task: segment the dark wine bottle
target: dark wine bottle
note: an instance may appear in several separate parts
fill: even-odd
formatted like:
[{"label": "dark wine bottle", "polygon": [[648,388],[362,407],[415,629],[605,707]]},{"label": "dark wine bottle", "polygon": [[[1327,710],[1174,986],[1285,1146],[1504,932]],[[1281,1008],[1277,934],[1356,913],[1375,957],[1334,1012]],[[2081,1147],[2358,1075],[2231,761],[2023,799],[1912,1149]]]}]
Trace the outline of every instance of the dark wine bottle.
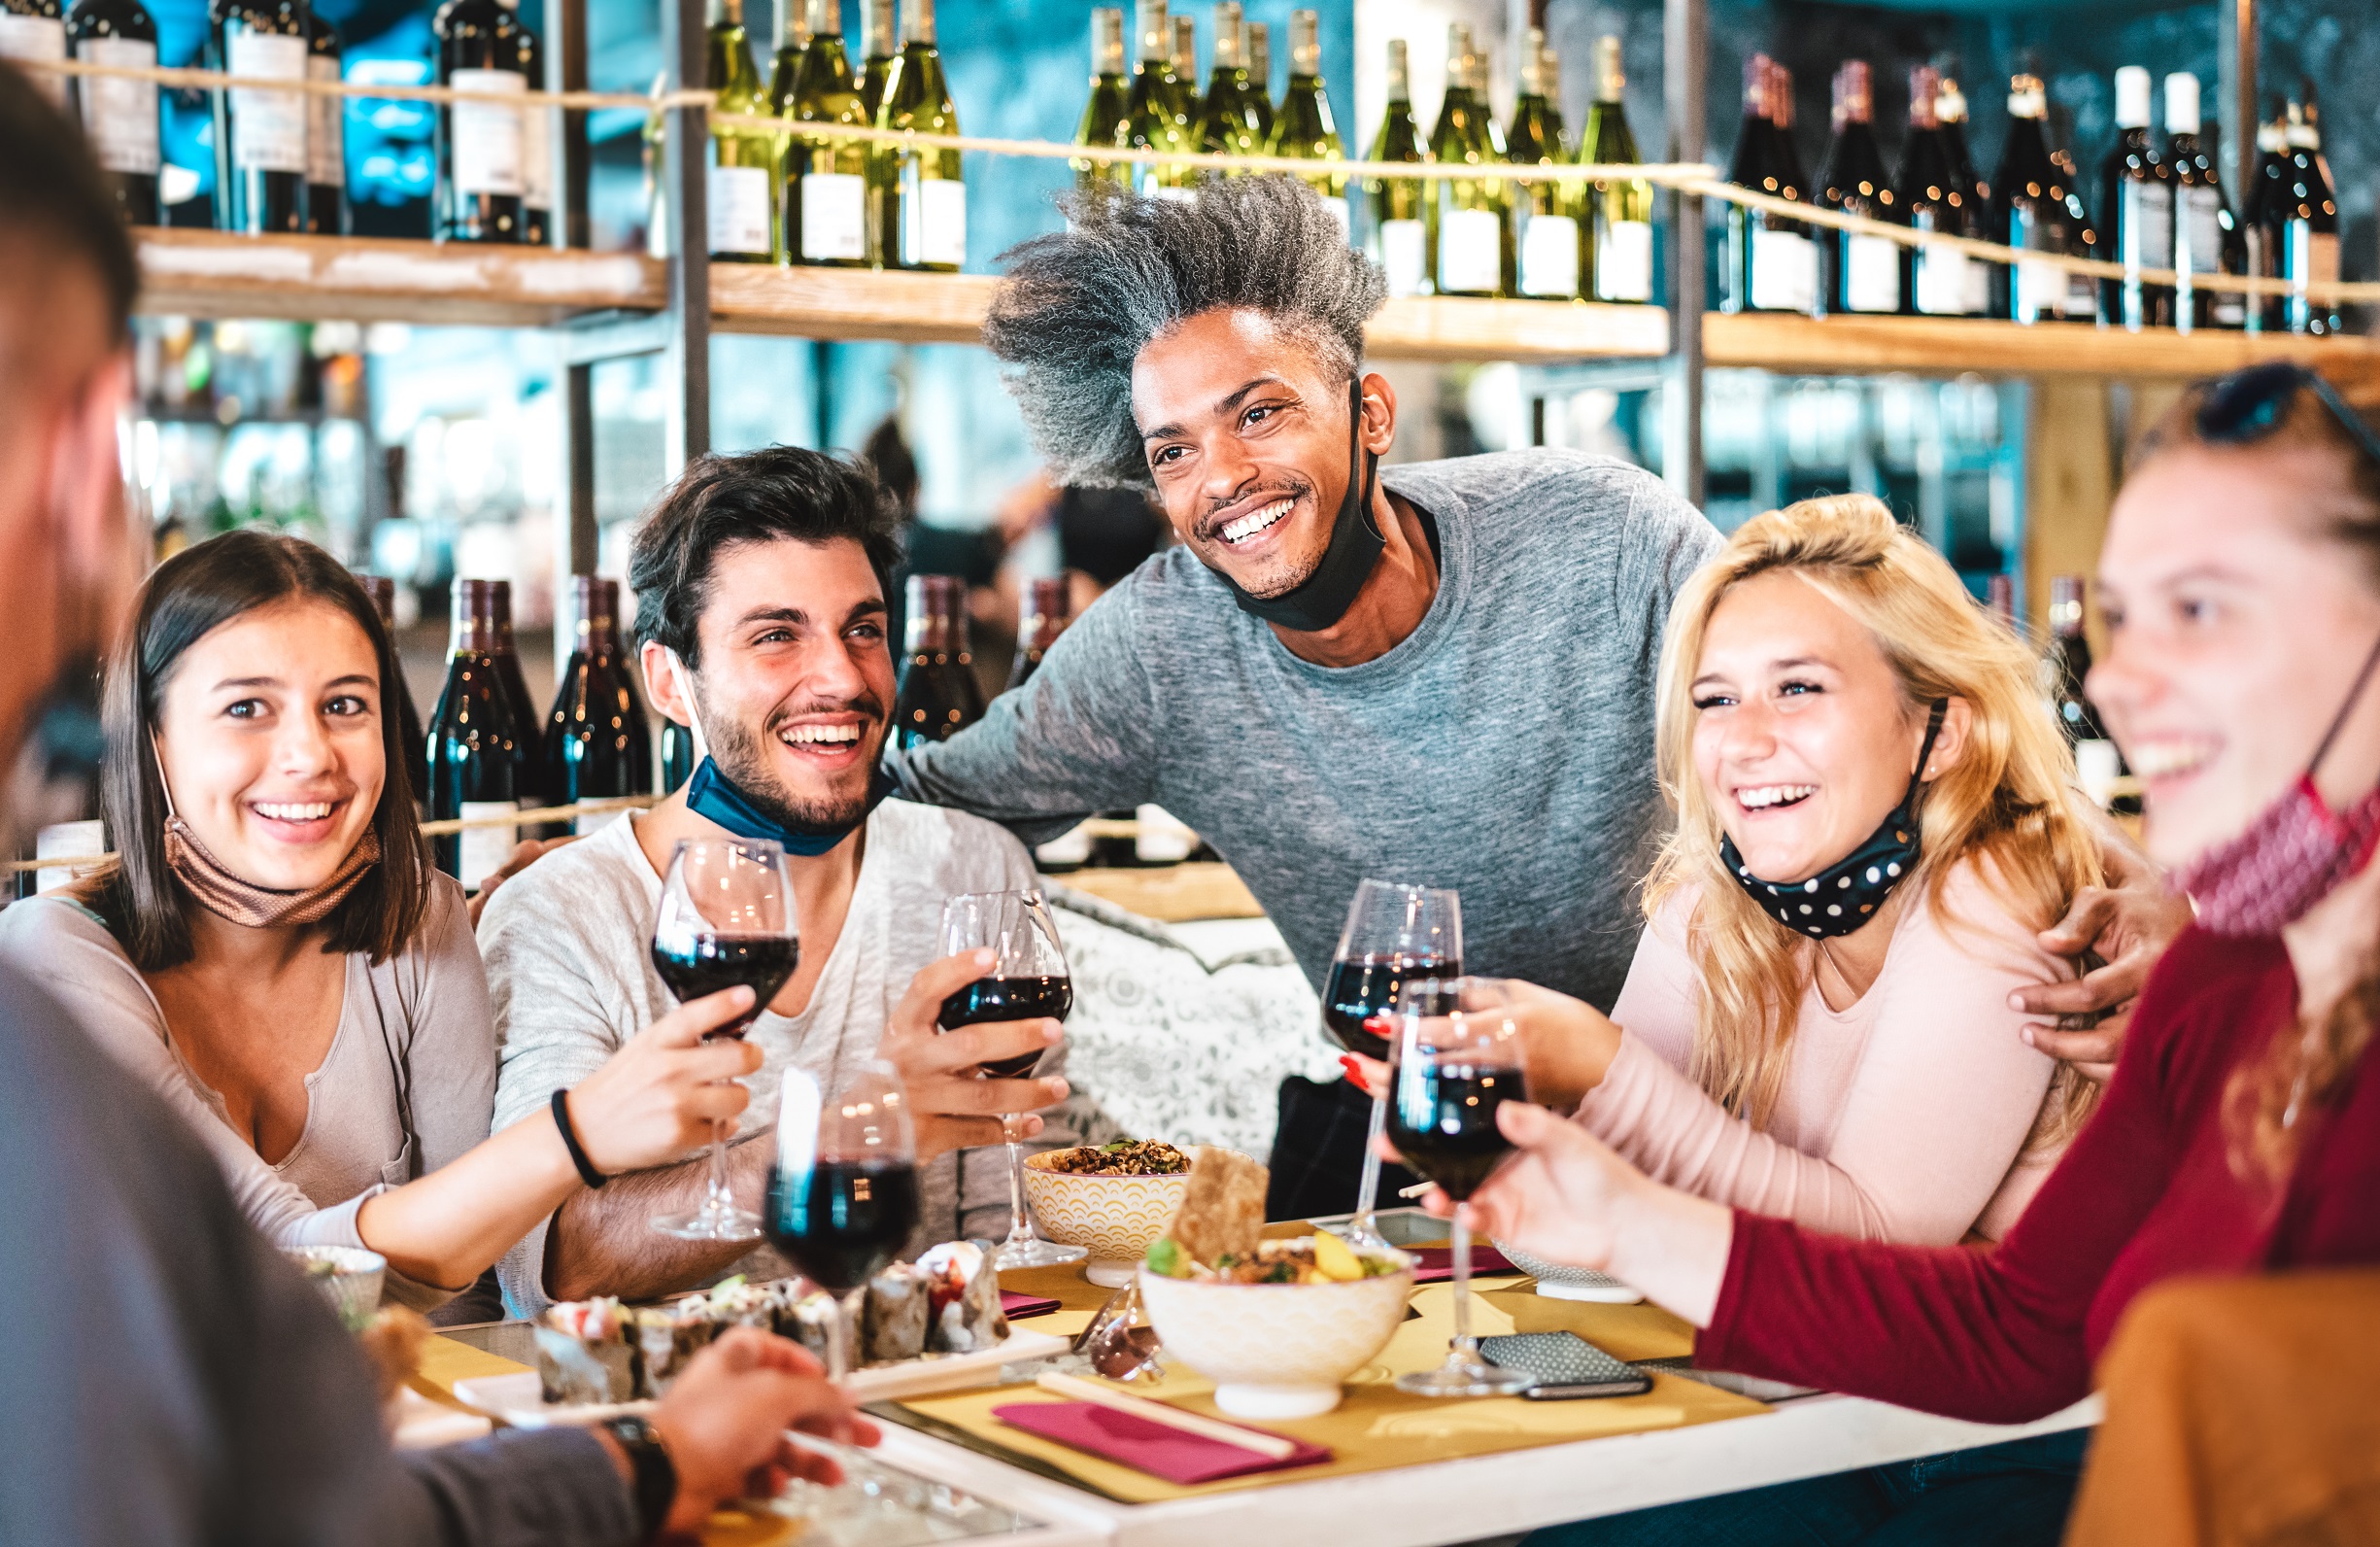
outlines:
[{"label": "dark wine bottle", "polygon": [[2308,283],[2336,283],[2340,274],[2338,218],[2335,188],[2322,154],[2318,111],[2313,101],[2291,105],[2284,134],[2290,154],[2291,201],[2283,222],[2282,277],[2297,288],[2286,299],[2286,319],[2289,331],[2318,335],[2336,335],[2342,327],[2335,300],[2313,300],[2301,288]]},{"label": "dark wine bottle", "polygon": [[[2087,218],[2064,168],[2052,155],[2045,133],[2047,94],[2038,76],[2012,76],[2008,103],[2010,126],[1994,180],[1993,240],[2020,250],[2065,256],[2087,256]],[[2054,265],[2023,260],[2014,265],[1989,264],[1993,292],[1992,316],[2026,324],[2064,320],[2091,322],[2096,317],[2091,286],[2075,287],[2068,272]],[[2078,297],[2086,303],[2078,308],[2069,304]]]},{"label": "dark wine bottle", "polygon": [[[619,586],[616,580],[585,575],[573,577],[577,636],[542,736],[543,790],[547,805],[563,806],[586,800],[649,794],[653,784],[653,749],[645,710],[635,686],[633,666],[622,646],[617,624]],[[595,831],[622,814],[616,811],[574,817],[570,829],[581,836]]]},{"label": "dark wine bottle", "polygon": [[434,17],[439,85],[490,100],[442,105],[437,112],[436,233],[441,240],[511,244],[522,241],[523,198],[527,190],[525,117],[517,99],[528,89],[528,80],[521,71],[518,17],[498,0],[447,0]]},{"label": "dark wine bottle", "polygon": [[[1939,83],[1935,98],[1939,136],[1958,194],[1967,236],[1978,241],[1990,239],[1990,188],[1978,174],[1966,138],[1967,102],[1956,82],[1946,76]],[[1990,271],[1999,265],[1972,259],[1967,263],[1966,315],[1981,318],[1990,315]]]},{"label": "dark wine bottle", "polygon": [[2227,253],[2237,243],[2236,221],[2223,188],[2220,174],[2199,137],[2201,127],[2199,84],[2194,74],[2173,73],[2165,78],[2166,158],[2174,173],[2176,211],[2173,267],[2181,277],[2174,298],[2174,323],[2185,330],[2199,327],[2237,328],[2245,327],[2244,292],[2207,290],[2193,283],[2199,276],[2238,271],[2236,259],[2227,262]]},{"label": "dark wine bottle", "polygon": [[[1899,204],[1914,229],[1968,237],[1968,195],[1960,189],[1940,133],[1937,113],[1938,73],[1928,65],[1912,69],[1908,134],[1896,189]],[[1906,314],[1954,317],[1967,315],[1973,260],[1965,253],[1947,247],[1928,245],[1902,250],[1902,305]]]},{"label": "dark wine bottle", "polygon": [[[159,97],[154,82],[85,76],[73,84],[85,134],[108,177],[125,220],[134,225],[159,224],[158,184],[161,165]],[[75,58],[93,64],[153,69],[157,63],[157,27],[140,0],[79,0],[64,17],[68,45]]]},{"label": "dark wine bottle", "polygon": [[662,728],[660,750],[661,794],[673,794],[690,779],[697,764],[694,733],[689,727],[664,717]]},{"label": "dark wine bottle", "polygon": [[[1820,207],[1888,223],[1902,223],[1898,204],[1873,132],[1873,74],[1867,60],[1851,59],[1840,66],[1833,80],[1833,141],[1816,197]],[[1820,307],[1828,313],[1892,314],[1901,311],[1901,247],[1881,235],[1819,228],[1816,238],[1819,245]]]},{"label": "dark wine bottle", "polygon": [[[553,242],[556,168],[553,159],[553,111],[540,106],[522,110],[522,216],[521,240],[525,245],[545,246]],[[516,18],[514,65],[530,92],[545,89],[545,61],[539,35],[519,17],[519,0],[501,0]]]},{"label": "dark wine bottle", "polygon": [[[396,701],[393,706],[401,739],[407,750],[405,765],[410,793],[417,805],[423,801],[427,791],[427,770],[424,730],[415,702],[400,670],[395,682]],[[394,625],[393,610],[395,584],[391,577],[360,573],[357,578],[374,603],[384,627],[393,636]]]},{"label": "dark wine bottle", "polygon": [[2102,174],[2103,259],[2124,266],[2123,278],[2102,280],[2102,316],[2131,331],[2172,323],[2172,287],[2149,284],[2140,278],[2141,271],[2170,268],[2174,245],[2174,180],[2171,166],[2150,136],[2151,79],[2145,67],[2125,66],[2116,72],[2116,119],[2120,139],[2104,162]]},{"label": "dark wine bottle", "polygon": [[[459,578],[454,581],[454,623],[449,670],[427,733],[427,814],[432,820],[511,815],[520,809],[518,722],[499,664],[498,581]],[[477,827],[432,840],[435,863],[471,890],[509,857],[517,840],[513,826]]]},{"label": "dark wine bottle", "polygon": [[958,576],[913,575],[908,578],[905,602],[905,661],[900,674],[893,729],[899,750],[924,743],[943,741],[982,717],[985,705],[971,667],[965,584]]},{"label": "dark wine bottle", "polygon": [[2074,753],[2078,782],[2094,801],[2106,805],[2114,780],[2124,772],[2123,759],[2085,693],[2092,660],[2086,633],[2084,577],[2078,575],[2054,576],[2049,616],[2053,638],[2051,698],[2054,710]]},{"label": "dark wine bottle", "polygon": [[[1751,311],[1812,312],[1816,306],[1818,282],[1817,252],[1805,223],[1732,203],[1727,206],[1726,266],[1722,281],[1722,309],[1731,313]],[[1777,93],[1776,67],[1766,54],[1754,54],[1744,67],[1744,115],[1728,181],[1782,198],[1796,199],[1804,196],[1784,151],[1790,144],[1774,120]]]},{"label": "dark wine bottle", "polygon": [[[542,719],[528,691],[514,636],[510,581],[491,580],[494,627],[492,654],[512,710],[516,766],[515,788],[520,805],[525,808],[541,804],[544,775],[540,727]],[[537,836],[557,836],[540,831]]]},{"label": "dark wine bottle", "polygon": [[1028,580],[1021,602],[1016,653],[1006,687],[1010,691],[1024,686],[1038,669],[1047,651],[1071,621],[1069,583],[1064,575]]},{"label": "dark wine bottle", "polygon": [[[2274,119],[2257,125],[2259,157],[2243,202],[2244,274],[2270,279],[2281,279],[2287,217],[2296,207],[2285,118],[2277,110]],[[2288,300],[2279,294],[2260,294],[2251,299],[2245,323],[2251,331],[2279,331],[2288,329]]]},{"label": "dark wine bottle", "polygon": [[[246,86],[213,91],[215,153],[217,166],[216,222],[220,229],[249,234],[301,232],[305,225],[305,181],[308,170],[308,104],[304,92]],[[305,0],[211,0],[207,68],[241,77],[302,83],[309,71],[309,8]]]},{"label": "dark wine bottle", "polygon": [[[67,24],[60,0],[0,0],[0,60],[53,61],[68,57]],[[69,103],[68,76],[53,71],[26,70],[24,75],[52,105],[63,111]]]},{"label": "dark wine bottle", "polygon": [[[346,99],[337,95],[310,94],[307,99],[306,231],[317,234],[344,235],[349,228],[344,138]],[[310,7],[307,21],[308,62],[308,80],[336,84],[343,79],[343,44],[337,29]]]}]

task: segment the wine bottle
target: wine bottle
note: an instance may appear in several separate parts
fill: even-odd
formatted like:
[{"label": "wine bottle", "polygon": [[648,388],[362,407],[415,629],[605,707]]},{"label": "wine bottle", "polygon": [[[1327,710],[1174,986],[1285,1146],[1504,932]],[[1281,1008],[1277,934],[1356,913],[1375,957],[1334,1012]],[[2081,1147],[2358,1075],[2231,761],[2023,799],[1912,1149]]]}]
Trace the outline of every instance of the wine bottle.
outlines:
[{"label": "wine bottle", "polygon": [[[161,164],[159,91],[153,82],[119,78],[81,77],[73,86],[85,133],[109,181],[128,224],[156,225],[161,220],[158,186]],[[151,14],[138,0],[79,0],[64,17],[68,45],[75,58],[98,65],[150,68],[157,65],[157,27]],[[0,33],[17,24],[12,20],[0,20]]]},{"label": "wine bottle", "polygon": [[665,796],[674,793],[690,779],[697,763],[695,736],[691,728],[664,717],[662,728],[660,750],[661,774],[661,793]]},{"label": "wine bottle", "polygon": [[[1424,295],[1431,292],[1427,185],[1417,179],[1371,178],[1364,184],[1370,223],[1368,255],[1383,268],[1389,296]],[[1387,45],[1387,104],[1368,159],[1376,163],[1421,163],[1430,159],[1411,101],[1408,43],[1403,39],[1390,39]]]},{"label": "wine bottle", "polygon": [[2308,283],[2335,283],[2339,276],[2339,239],[2335,189],[2321,152],[2318,110],[2311,101],[2290,104],[2284,136],[2290,153],[2290,203],[2283,222],[2282,277],[2295,289],[2286,299],[2286,320],[2290,332],[2333,336],[2340,331],[2341,320],[2334,301],[2314,299],[2302,289]]},{"label": "wine bottle", "polygon": [[[766,132],[720,124],[713,120],[705,187],[709,256],[713,261],[770,262],[778,252],[775,208],[778,178],[775,136]],[[742,17],[743,0],[715,0],[707,34],[706,86],[715,95],[717,114],[767,116],[770,109]]]},{"label": "wine bottle", "polygon": [[496,0],[446,0],[434,17],[439,85],[488,101],[459,101],[437,109],[436,231],[441,240],[507,244],[521,241],[523,196],[526,191],[525,121],[518,99],[529,86],[520,69],[517,16]]},{"label": "wine bottle", "polygon": [[[522,193],[521,240],[525,245],[545,246],[552,244],[555,228],[554,110],[538,105],[521,111],[522,144]],[[523,77],[528,91],[542,91],[546,86],[545,61],[539,35],[519,17],[519,0],[500,0],[514,15],[515,70]]]},{"label": "wine bottle", "polygon": [[[497,660],[497,581],[458,578],[454,583],[454,622],[448,674],[432,715],[426,738],[427,813],[432,820],[514,815],[520,808],[519,722]],[[515,826],[471,828],[432,840],[434,863],[471,891],[507,860],[517,841]]]},{"label": "wine bottle", "polygon": [[904,635],[905,660],[900,673],[895,709],[894,735],[897,750],[946,739],[981,718],[985,707],[969,651],[966,586],[957,576],[912,574],[907,580]]},{"label": "wine bottle", "polygon": [[2050,621],[2053,637],[2052,705],[2075,756],[2078,782],[2096,803],[2106,805],[2113,782],[2123,772],[2122,758],[2084,692],[2092,662],[2086,633],[2084,577],[2070,574],[2053,577]]},{"label": "wine bottle", "polygon": [[[653,751],[645,710],[634,683],[634,667],[622,645],[617,625],[619,585],[616,580],[583,575],[573,577],[577,636],[543,733],[543,792],[548,805],[566,806],[582,801],[651,793],[653,779]],[[623,813],[615,811],[574,817],[571,830],[582,836],[599,829]]]},{"label": "wine bottle", "polygon": [[539,713],[527,689],[514,636],[510,581],[489,580],[480,583],[488,588],[488,607],[493,624],[490,652],[512,709],[513,741],[516,751],[516,788],[520,804],[525,808],[540,804],[542,754]]},{"label": "wine bottle", "polygon": [[[1895,192],[1889,184],[1873,130],[1873,77],[1869,61],[1852,58],[1840,66],[1832,82],[1833,140],[1816,195],[1819,206],[1882,222],[1904,224]],[[1889,314],[1901,311],[1902,247],[1885,236],[1820,227],[1816,236],[1819,260],[1821,308],[1828,313]]]},{"label": "wine bottle", "polygon": [[[0,58],[32,61],[58,61],[68,57],[67,20],[59,0],[0,0]],[[68,78],[62,73],[36,69],[23,72],[29,82],[56,107],[63,111],[68,105]]]},{"label": "wine bottle", "polygon": [[[2258,160],[2245,196],[2242,214],[2244,258],[2242,273],[2274,280],[2281,279],[2286,215],[2296,206],[2284,116],[2277,110],[2272,120],[2260,122],[2257,129]],[[2258,294],[2250,299],[2246,315],[2246,327],[2256,332],[2287,330],[2287,300],[2279,294]]]},{"label": "wine bottle", "polygon": [[[1577,298],[1583,254],[1575,203],[1575,185],[1545,182],[1515,185],[1512,199],[1517,290],[1521,295],[1538,298]],[[1519,87],[1507,139],[1509,158],[1515,165],[1556,165],[1567,159],[1558,102],[1558,62],[1541,28],[1529,27],[1522,39]]]},{"label": "wine bottle", "polygon": [[[1320,72],[1317,13],[1308,8],[1290,13],[1291,54],[1288,86],[1279,105],[1268,149],[1273,155],[1308,161],[1338,162],[1344,158]],[[1342,173],[1300,174],[1336,222],[1343,238],[1350,234],[1345,177]]]},{"label": "wine bottle", "polygon": [[1266,143],[1270,143],[1276,114],[1271,91],[1270,25],[1258,22],[1244,22],[1245,59],[1253,91],[1254,104],[1258,112],[1261,134]]},{"label": "wine bottle", "polygon": [[[1653,298],[1653,186],[1640,178],[1588,184],[1582,193],[1589,258],[1590,298],[1607,303],[1648,303]],[[1634,164],[1640,155],[1625,116],[1621,39],[1608,34],[1597,38],[1595,50],[1595,86],[1579,159],[1589,164]]]},{"label": "wine bottle", "polygon": [[800,70],[812,34],[808,0],[778,0],[774,16],[774,36],[767,89],[770,113],[790,120],[796,117]]},{"label": "wine bottle", "polygon": [[[794,262],[864,268],[869,261],[867,188],[871,152],[866,142],[796,134],[789,147],[784,214],[786,246]],[[860,83],[854,78],[841,30],[839,0],[809,0],[810,42],[802,57],[793,116],[798,122],[858,127],[870,126]]]},{"label": "wine bottle", "polygon": [[900,49],[894,0],[862,0],[864,60],[861,81],[861,94],[868,124],[872,126],[879,117],[887,86]]},{"label": "wine bottle", "polygon": [[[346,235],[349,223],[344,133],[347,100],[339,95],[310,94],[307,98],[307,156],[304,229],[314,234]],[[343,79],[343,43],[336,29],[311,7],[307,15],[308,80],[336,84]]]},{"label": "wine bottle", "polygon": [[[396,718],[399,736],[406,752],[404,763],[411,798],[419,805],[425,797],[427,789],[426,748],[423,725],[411,691],[400,670],[395,679],[395,704],[391,707]],[[395,583],[391,577],[359,573],[357,578],[372,602],[384,627],[393,639]]]},{"label": "wine bottle", "polygon": [[[1124,19],[1121,8],[1099,7],[1092,11],[1092,43],[1093,66],[1088,100],[1074,143],[1105,148],[1129,148],[1130,85],[1125,69]],[[1086,189],[1103,183],[1129,189],[1132,184],[1132,164],[1082,159],[1071,162],[1078,189]]]},{"label": "wine bottle", "polygon": [[[961,152],[947,150],[879,151],[874,159],[878,249],[884,267],[957,272],[967,256],[967,194]],[[907,0],[907,38],[889,78],[876,124],[882,129],[955,136],[962,133],[936,44],[934,0]]]},{"label": "wine bottle", "polygon": [[[1511,293],[1514,258],[1510,238],[1508,184],[1496,177],[1439,180],[1432,185],[1436,230],[1433,271],[1435,288],[1439,294],[1501,295]],[[1471,27],[1458,22],[1449,24],[1447,85],[1431,143],[1432,159],[1444,163],[1463,163],[1489,168],[1506,160],[1506,148],[1484,101],[1485,60],[1473,47]]]},{"label": "wine bottle", "polygon": [[[1818,254],[1808,226],[1802,222],[1747,206],[1729,203],[1726,214],[1726,262],[1722,288],[1722,311],[1811,312],[1815,309],[1818,285]],[[1728,178],[1731,183],[1785,199],[1800,199],[1803,189],[1792,171],[1788,138],[1774,117],[1790,109],[1782,103],[1776,66],[1766,54],[1754,53],[1743,68],[1743,119]]]},{"label": "wine bottle", "polygon": [[[1807,198],[1812,185],[1801,158],[1795,129],[1797,119],[1792,72],[1772,59],[1766,66],[1770,114],[1768,132],[1773,146],[1774,164],[1780,168],[1786,196],[1799,201]],[[1815,247],[1810,260],[1815,266]]]},{"label": "wine bottle", "polygon": [[2226,253],[2236,241],[2236,222],[2213,160],[2200,140],[2200,98],[2198,78],[2189,73],[2170,73],[2165,79],[2166,159],[2174,170],[2177,226],[2172,266],[2180,277],[2173,305],[2176,326],[2186,331],[2198,326],[2236,329],[2246,325],[2243,292],[2208,290],[2194,283],[2198,276],[2235,272],[2235,262],[2226,263]]},{"label": "wine bottle", "polygon": [[[1966,140],[1967,101],[1955,81],[1945,75],[1940,81],[1935,101],[1940,136],[1968,238],[1981,241],[1989,239],[1990,189],[1978,174]],[[1966,315],[1979,318],[1990,316],[1991,271],[2000,265],[1971,258],[1966,265]]]},{"label": "wine bottle", "polygon": [[[1165,0],[1137,0],[1136,28],[1139,37],[1138,61],[1131,86],[1128,118],[1128,142],[1131,148],[1184,155],[1197,149],[1195,113],[1191,109],[1188,86],[1177,77],[1173,61],[1173,31]],[[1195,181],[1189,169],[1178,164],[1149,163],[1135,166],[1138,191],[1148,198],[1191,198]]]},{"label": "wine bottle", "polygon": [[[1992,239],[2013,249],[2063,256],[2085,256],[2087,223],[2078,195],[2050,152],[2044,130],[2047,106],[2045,87],[2038,77],[2021,74],[2011,78],[2008,105],[2010,126],[1994,180]],[[1992,315],[2023,324],[2066,320],[2089,322],[2095,316],[2088,284],[2081,291],[2085,303],[2078,313],[2068,304],[2076,292],[2066,270],[2032,259],[2012,265],[1989,264],[1993,286]]]},{"label": "wine bottle", "polygon": [[1221,0],[1213,12],[1214,38],[1211,70],[1201,118],[1201,149],[1212,155],[1257,155],[1266,152],[1266,138],[1255,104],[1257,95],[1245,68],[1242,50],[1244,24],[1238,0]]},{"label": "wine bottle", "polygon": [[2120,140],[2105,160],[2102,174],[2103,259],[2124,266],[2123,278],[2102,280],[2102,309],[2106,319],[2130,330],[2171,325],[2172,288],[2144,283],[2140,271],[2169,267],[2173,251],[2174,209],[2172,169],[2150,137],[2151,80],[2146,68],[2126,65],[2116,72],[2116,119]]},{"label": "wine bottle", "polygon": [[1016,651],[1006,688],[1011,691],[1023,687],[1037,670],[1048,650],[1071,622],[1071,601],[1068,579],[1063,575],[1052,577],[1038,577],[1029,580],[1020,601],[1020,617]]},{"label": "wine bottle", "polygon": [[[304,92],[243,86],[212,92],[217,174],[216,218],[220,229],[249,234],[297,232],[304,230],[308,110]],[[235,76],[298,83],[308,78],[307,0],[211,0],[207,67]]]},{"label": "wine bottle", "polygon": [[[1935,97],[1939,77],[1931,65],[1912,68],[1909,130],[1895,190],[1902,212],[1914,229],[1968,236],[1965,204],[1938,129]],[[1961,251],[1926,244],[1901,250],[1901,300],[1906,314],[1954,317],[1967,315],[1972,259]]]},{"label": "wine bottle", "polygon": [[1193,128],[1192,139],[1194,144],[1202,142],[1206,104],[1198,84],[1196,30],[1195,18],[1174,12],[1171,17],[1172,38],[1172,61],[1176,78],[1181,83]]}]

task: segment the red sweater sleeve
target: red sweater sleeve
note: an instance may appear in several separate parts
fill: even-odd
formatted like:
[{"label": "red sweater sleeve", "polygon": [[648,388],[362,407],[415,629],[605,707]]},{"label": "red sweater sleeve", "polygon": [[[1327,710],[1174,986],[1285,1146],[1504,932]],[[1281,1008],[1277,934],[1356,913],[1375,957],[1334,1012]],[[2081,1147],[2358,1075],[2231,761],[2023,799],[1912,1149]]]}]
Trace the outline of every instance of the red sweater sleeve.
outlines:
[{"label": "red sweater sleeve", "polygon": [[2278,947],[2243,952],[2193,930],[2167,952],[2135,1013],[2121,1064],[2099,1109],[2004,1242],[1992,1249],[1921,1248],[1855,1242],[1803,1230],[1787,1222],[1740,1214],[1713,1323],[1698,1341],[1699,1364],[1779,1378],[1982,1422],[2022,1423],[2056,1411],[2088,1393],[2091,1366],[2085,1323],[2111,1263],[2165,1191],[2210,1069],[2186,1066],[2226,1063],[2239,1028],[2229,1017],[2268,977]]}]

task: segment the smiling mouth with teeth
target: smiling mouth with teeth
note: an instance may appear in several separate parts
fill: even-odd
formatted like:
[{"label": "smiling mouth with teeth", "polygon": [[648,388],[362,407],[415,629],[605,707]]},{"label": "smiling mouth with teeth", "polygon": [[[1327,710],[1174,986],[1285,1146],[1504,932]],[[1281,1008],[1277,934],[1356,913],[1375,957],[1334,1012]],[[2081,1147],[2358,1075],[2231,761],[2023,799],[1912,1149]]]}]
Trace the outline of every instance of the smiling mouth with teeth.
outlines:
[{"label": "smiling mouth with teeth", "polygon": [[1752,810],[1776,808],[1793,806],[1815,794],[1816,785],[1774,785],[1739,789],[1734,793],[1741,808]]},{"label": "smiling mouth with teeth", "polygon": [[1296,505],[1295,497],[1284,497],[1224,525],[1216,533],[1221,540],[1230,544],[1238,544],[1275,525],[1286,517]]},{"label": "smiling mouth with teeth", "polygon": [[861,739],[863,727],[856,724],[833,724],[830,725],[799,725],[792,728],[780,739],[789,744],[798,745],[819,744],[833,745],[856,743]]},{"label": "smiling mouth with teeth", "polygon": [[332,802],[316,802],[312,803],[257,803],[252,808],[259,815],[272,820],[299,822],[323,819],[330,815],[335,808]]}]

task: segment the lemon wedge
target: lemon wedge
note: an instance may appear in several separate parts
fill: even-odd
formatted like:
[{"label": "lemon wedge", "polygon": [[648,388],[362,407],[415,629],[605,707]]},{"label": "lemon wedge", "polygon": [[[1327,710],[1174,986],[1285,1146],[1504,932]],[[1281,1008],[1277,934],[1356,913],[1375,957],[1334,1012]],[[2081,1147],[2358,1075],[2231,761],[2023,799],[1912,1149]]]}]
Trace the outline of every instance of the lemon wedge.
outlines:
[{"label": "lemon wedge", "polygon": [[1322,1278],[1335,1282],[1350,1282],[1365,1277],[1362,1263],[1348,1245],[1338,1236],[1325,1232],[1318,1232],[1313,1238],[1316,1270]]}]

